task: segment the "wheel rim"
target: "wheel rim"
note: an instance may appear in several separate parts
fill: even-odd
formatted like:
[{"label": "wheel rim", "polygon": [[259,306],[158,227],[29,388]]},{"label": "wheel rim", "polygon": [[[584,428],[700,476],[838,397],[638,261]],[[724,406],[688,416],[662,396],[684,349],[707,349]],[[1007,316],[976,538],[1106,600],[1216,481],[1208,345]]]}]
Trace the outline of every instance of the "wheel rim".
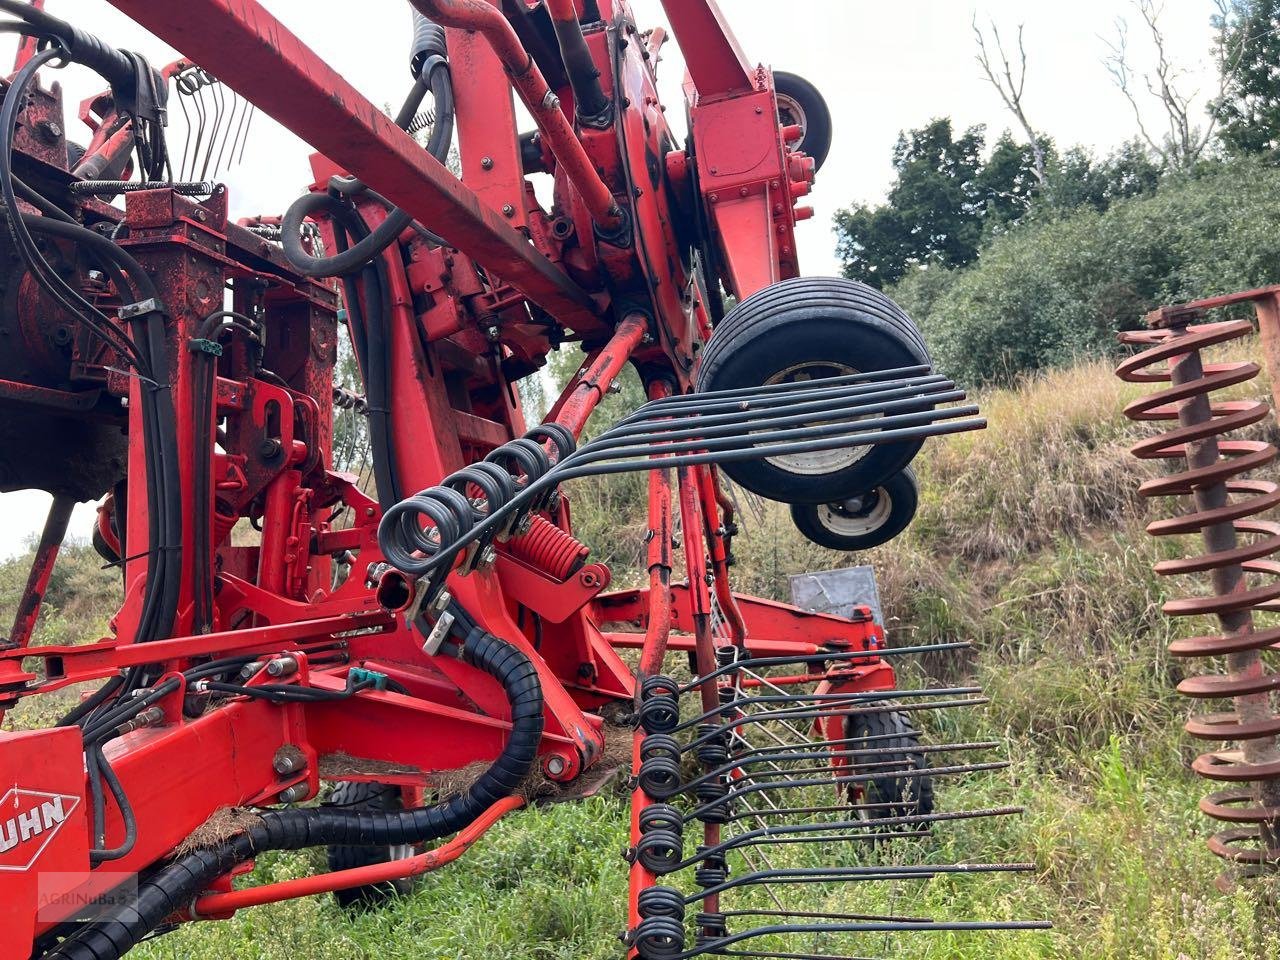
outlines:
[{"label": "wheel rim", "polygon": [[[829,475],[848,468],[864,457],[870,450],[869,446],[856,447],[798,453],[766,458],[767,463],[788,473],[808,477]],[[846,364],[824,361],[806,361],[783,369],[765,381],[765,385],[805,381],[856,374],[860,371]],[[866,419],[873,415],[869,414],[856,419]]]},{"label": "wheel rim", "polygon": [[796,125],[800,127],[802,132],[799,146],[803,147],[803,142],[808,129],[806,112],[800,102],[794,98],[785,94],[777,93],[776,96],[779,120],[782,126]]},{"label": "wheel rim", "polygon": [[883,488],[878,488],[869,494],[836,503],[819,505],[817,511],[819,523],[826,529],[841,537],[859,537],[868,535],[880,529],[887,521],[892,511],[892,501]]}]

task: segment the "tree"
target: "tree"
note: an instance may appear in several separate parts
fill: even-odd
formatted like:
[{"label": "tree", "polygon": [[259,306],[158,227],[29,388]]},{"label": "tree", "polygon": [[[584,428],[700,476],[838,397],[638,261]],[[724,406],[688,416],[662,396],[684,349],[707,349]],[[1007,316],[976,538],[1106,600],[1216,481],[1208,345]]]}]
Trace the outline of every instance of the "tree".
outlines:
[{"label": "tree", "polygon": [[1280,83],[1275,79],[1280,72],[1280,0],[1219,0],[1219,13],[1212,21],[1226,49],[1237,51],[1234,68],[1225,75],[1219,96],[1210,106],[1210,112],[1220,126],[1220,138],[1227,151],[1236,155],[1253,154],[1276,154],[1280,149]]},{"label": "tree", "polygon": [[1047,158],[1043,143],[1028,120],[1023,105],[1027,66],[1027,57],[1023,40],[1024,26],[1019,24],[1017,30],[1018,66],[1015,70],[1005,50],[999,30],[993,20],[990,25],[994,48],[1000,60],[999,65],[993,65],[984,33],[979,27],[975,16],[972,24],[978,48],[976,59],[990,84],[996,89],[1005,105],[1018,122],[1027,138],[1033,156],[1035,176],[1038,182],[1043,183],[1046,178]]},{"label": "tree", "polygon": [[1069,211],[1088,206],[1102,212],[1117,200],[1153,193],[1159,183],[1162,171],[1146,146],[1136,138],[1123,144],[1100,163],[1087,148],[1076,146],[1064,151],[1061,156],[1052,156],[1048,173],[1049,181],[1046,195],[1052,208],[1059,211]]},{"label": "tree", "polygon": [[[1217,119],[1211,110],[1204,125],[1198,122],[1199,90],[1186,90],[1187,72],[1173,61],[1160,19],[1164,8],[1159,0],[1134,0],[1134,6],[1142,20],[1154,49],[1156,61],[1153,67],[1139,76],[1131,64],[1128,46],[1128,24],[1123,18],[1117,19],[1117,38],[1108,43],[1109,52],[1103,61],[1133,111],[1141,138],[1169,169],[1189,170],[1199,161],[1213,140]],[[1219,91],[1205,106],[1221,101],[1228,85],[1238,68],[1243,47],[1242,36],[1227,31],[1227,4],[1235,4],[1238,0],[1217,0],[1220,14],[1215,20],[1218,30],[1214,51],[1219,73]],[[1139,101],[1139,81],[1164,115],[1165,131],[1158,137],[1151,132]]]},{"label": "tree", "polygon": [[956,267],[972,262],[987,231],[1009,224],[1024,214],[1036,187],[1033,156],[1029,148],[1017,145],[1008,133],[1000,138],[990,159],[984,162],[985,132],[981,126],[972,127],[956,138],[949,118],[940,118],[921,128],[901,133],[892,154],[896,178],[883,206],[857,205],[836,213],[838,249],[845,276],[880,287],[897,282],[911,266],[929,264]]}]

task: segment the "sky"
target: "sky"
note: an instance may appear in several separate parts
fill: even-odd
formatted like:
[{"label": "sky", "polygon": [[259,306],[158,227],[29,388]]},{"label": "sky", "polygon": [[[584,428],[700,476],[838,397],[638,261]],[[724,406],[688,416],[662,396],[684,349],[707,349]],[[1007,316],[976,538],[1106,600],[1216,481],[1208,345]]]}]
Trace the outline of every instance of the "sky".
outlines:
[{"label": "sky", "polygon": [[[850,204],[879,202],[892,182],[891,151],[900,131],[949,115],[958,128],[985,123],[991,139],[1014,123],[974,60],[973,20],[997,24],[1008,42],[1022,23],[1029,65],[1023,103],[1034,127],[1049,132],[1060,146],[1080,144],[1102,153],[1137,134],[1133,111],[1113,84],[1102,62],[1119,16],[1129,20],[1131,59],[1143,69],[1154,57],[1130,0],[1074,0],[1070,4],[1031,0],[898,0],[894,3],[845,0],[720,0],[720,5],[749,59],[804,76],[824,92],[834,117],[834,145],[810,199],[817,215],[798,229],[802,271],[813,276],[839,272],[830,224],[835,211]],[[346,15],[355,5],[345,0],[262,0],[262,4],[376,104],[399,102],[406,89],[409,71],[398,49],[408,47],[409,6],[401,0],[362,0],[357,20]],[[309,184],[308,146],[259,113],[255,119],[242,165],[225,175],[234,216],[279,212]],[[1171,56],[1185,71],[1184,90],[1212,94],[1214,77],[1210,56],[1212,0],[1165,0],[1162,19]],[[47,10],[119,47],[134,49],[161,65],[177,55],[103,0],[47,0]],[[0,559],[16,554],[42,525],[49,498],[37,492],[0,494]],[[658,75],[664,103],[679,104],[683,62],[674,42],[665,47]],[[102,84],[93,75],[75,68],[57,72],[71,116],[80,100],[97,92]],[[666,23],[659,0],[631,0],[641,30]],[[72,521],[72,535],[87,537],[94,510],[85,504]],[[1158,126],[1159,114],[1152,104],[1146,116],[1150,129]],[[0,45],[0,62],[10,63],[11,43]],[[69,118],[68,128],[74,138],[79,122]],[[669,111],[679,124],[682,108]]]}]

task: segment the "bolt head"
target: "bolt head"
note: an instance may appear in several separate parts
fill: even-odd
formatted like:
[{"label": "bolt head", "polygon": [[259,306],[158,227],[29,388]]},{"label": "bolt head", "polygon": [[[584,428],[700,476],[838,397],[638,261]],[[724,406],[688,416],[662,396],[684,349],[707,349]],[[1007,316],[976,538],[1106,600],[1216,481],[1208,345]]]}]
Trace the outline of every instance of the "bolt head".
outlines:
[{"label": "bolt head", "polygon": [[508,218],[513,218],[516,212],[515,208],[512,204],[508,203],[503,205],[502,210],[503,214]]},{"label": "bolt head", "polygon": [[481,159],[481,165],[484,170],[491,170],[494,166],[494,162],[492,157],[486,156]]},{"label": "bolt head", "polygon": [[553,755],[547,758],[545,765],[545,770],[550,776],[555,777],[562,775],[566,769],[567,765],[564,759],[557,755]]}]

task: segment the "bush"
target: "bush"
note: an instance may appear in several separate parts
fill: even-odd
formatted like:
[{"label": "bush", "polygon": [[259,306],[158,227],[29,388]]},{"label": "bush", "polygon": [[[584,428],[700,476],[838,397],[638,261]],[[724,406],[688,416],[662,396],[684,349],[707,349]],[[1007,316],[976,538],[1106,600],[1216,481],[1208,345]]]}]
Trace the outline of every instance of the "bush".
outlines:
[{"label": "bush", "polygon": [[1170,177],[1154,195],[1121,200],[1102,213],[1089,208],[1060,218],[1022,224],[991,242],[976,265],[959,271],[926,270],[904,280],[891,292],[922,326],[940,368],[968,383],[1010,382],[1017,374],[1069,363],[1081,357],[1115,352],[1115,333],[1138,326],[1144,314],[1162,304],[1227,293],[1280,280],[1280,235],[1272,226],[1280,214],[1280,170],[1250,161],[1212,166],[1195,176]]}]

